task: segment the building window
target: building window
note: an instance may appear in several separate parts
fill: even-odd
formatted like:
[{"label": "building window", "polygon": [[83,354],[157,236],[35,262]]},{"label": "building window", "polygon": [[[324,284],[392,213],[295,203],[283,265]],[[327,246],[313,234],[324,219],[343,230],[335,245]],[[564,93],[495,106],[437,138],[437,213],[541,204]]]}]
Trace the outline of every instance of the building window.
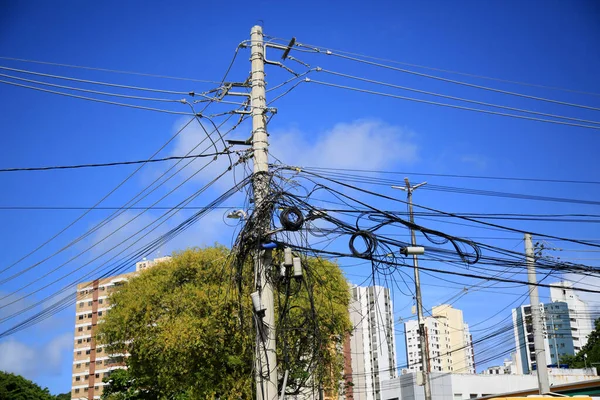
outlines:
[{"label": "building window", "polygon": [[79,362],[77,365],[76,363],[76,368],[80,368],[81,366],[81,365]]},{"label": "building window", "polygon": [[89,349],[87,350],[86,351],[86,355],[89,355],[91,351]]},{"label": "building window", "polygon": [[78,332],[82,332],[83,331],[83,327],[79,327],[78,330]]},{"label": "building window", "polygon": [[84,303],[82,302],[81,303],[80,301],[79,306],[81,309],[84,305]]},{"label": "building window", "polygon": [[97,372],[95,375],[95,378],[99,378],[100,376],[99,372],[98,374]]},{"label": "building window", "polygon": [[79,387],[78,389],[77,387],[74,391],[75,393],[79,393],[80,391]]},{"label": "building window", "polygon": [[75,378],[75,382],[76,380],[77,382],[81,380],[80,376],[76,376]]},{"label": "building window", "polygon": [[84,318],[84,315],[79,315],[78,319],[81,320],[85,319]]},{"label": "building window", "polygon": [[82,344],[82,339],[78,339],[77,343],[80,344]]},{"label": "building window", "polygon": [[99,299],[99,304],[103,304],[103,299]]},{"label": "building window", "polygon": [[76,353],[78,356],[81,355],[81,351],[77,351],[77,353]]},{"label": "building window", "polygon": [[88,306],[92,306],[93,305],[93,301],[88,301]]},{"label": "building window", "polygon": [[98,316],[102,316],[103,315],[103,311],[99,311],[98,314]]}]

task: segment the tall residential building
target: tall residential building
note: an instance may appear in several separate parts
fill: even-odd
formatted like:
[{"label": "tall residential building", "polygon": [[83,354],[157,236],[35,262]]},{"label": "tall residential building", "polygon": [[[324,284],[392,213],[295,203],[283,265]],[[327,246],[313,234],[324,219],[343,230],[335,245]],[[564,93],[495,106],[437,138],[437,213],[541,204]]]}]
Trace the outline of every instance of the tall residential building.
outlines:
[{"label": "tall residential building", "polygon": [[104,317],[110,308],[108,301],[109,294],[138,272],[170,258],[171,257],[164,257],[151,260],[144,260],[136,263],[136,271],[115,276],[78,284],[75,323],[75,329],[71,399],[99,399],[103,390],[103,378],[109,376],[114,369],[125,368],[125,358],[128,354],[107,354],[103,345],[96,343],[95,336],[98,324]]},{"label": "tall residential building", "polygon": [[[586,305],[574,292],[570,282],[551,283],[550,296],[551,303],[540,304],[546,356],[545,365],[558,364],[564,355],[575,355],[585,345],[592,330],[591,316]],[[531,310],[531,305],[525,305],[513,310],[513,325],[517,354],[517,366],[520,373],[529,374],[537,363],[534,343]]]},{"label": "tall residential building", "polygon": [[[450,305],[445,304],[432,308],[432,317],[426,317],[424,320],[430,364],[430,372],[448,372],[470,374],[475,374],[474,351],[468,325],[464,323],[462,311],[454,308]],[[412,320],[404,323],[408,371],[422,371],[422,365],[421,348],[418,331],[418,321]]]},{"label": "tall residential building", "polygon": [[[345,381],[352,381],[352,395],[354,400],[379,400],[382,382],[396,377],[395,334],[394,330],[393,309],[389,289],[379,286],[362,287],[355,286],[351,288],[350,318],[354,328],[351,337],[349,351],[345,351],[346,361],[351,367],[351,380],[347,376]],[[351,362],[347,360],[349,354]]]},{"label": "tall residential building", "polygon": [[[571,328],[571,336],[573,340],[573,348],[576,353],[587,344],[588,338],[593,330],[593,319],[585,302],[579,298],[573,289],[573,283],[566,281],[556,282],[551,284],[550,293],[551,302],[562,302],[567,304],[567,308],[569,315],[569,324]],[[562,326],[555,327],[560,330]]]}]

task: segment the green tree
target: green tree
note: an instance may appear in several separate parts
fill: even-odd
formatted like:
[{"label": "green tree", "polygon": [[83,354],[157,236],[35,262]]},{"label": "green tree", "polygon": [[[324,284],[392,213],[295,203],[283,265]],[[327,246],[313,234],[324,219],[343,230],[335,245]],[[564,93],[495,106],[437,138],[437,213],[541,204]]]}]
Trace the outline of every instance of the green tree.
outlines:
[{"label": "green tree", "polygon": [[[150,399],[202,399],[207,398],[236,399],[253,397],[254,323],[250,296],[253,278],[252,267],[247,263],[235,263],[228,249],[220,246],[201,249],[191,249],[174,255],[171,260],[147,270],[132,278],[109,298],[113,307],[100,327],[99,339],[108,345],[108,351],[114,354],[128,352],[128,372],[109,382],[106,399],[133,399],[138,397],[116,397],[125,394]],[[348,312],[349,292],[347,283],[337,265],[324,260],[307,259],[303,280],[279,279],[279,268],[274,268],[269,276],[276,288],[277,348],[281,371],[289,370],[288,386],[291,391],[300,389],[310,376],[330,390],[335,390],[341,377],[343,361],[340,352],[342,341],[351,328]],[[281,255],[274,254],[276,266]]]},{"label": "green tree", "polygon": [[29,380],[19,375],[0,371],[0,399],[23,400],[54,400],[55,396],[51,395],[47,388],[42,389],[41,387]]},{"label": "green tree", "polygon": [[568,355],[564,356],[560,359],[561,364],[567,364],[571,368],[583,368],[587,365],[589,368],[594,364],[600,364],[600,318],[595,320],[595,328],[588,337],[588,341],[576,355]]}]

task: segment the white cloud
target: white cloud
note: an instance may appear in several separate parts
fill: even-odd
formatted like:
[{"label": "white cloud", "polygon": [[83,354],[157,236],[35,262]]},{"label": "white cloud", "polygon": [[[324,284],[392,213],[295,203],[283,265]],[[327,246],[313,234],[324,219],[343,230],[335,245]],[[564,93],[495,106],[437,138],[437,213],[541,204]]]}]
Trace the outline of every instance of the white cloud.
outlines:
[{"label": "white cloud", "polygon": [[486,168],[488,164],[488,159],[485,157],[481,155],[475,154],[466,154],[468,155],[463,155],[460,159],[461,162],[472,165],[473,166],[478,169],[482,170]]},{"label": "white cloud", "polygon": [[[189,125],[178,135],[172,148],[171,155],[175,156],[194,155],[203,153],[210,154],[223,151],[224,145],[217,135],[213,134],[211,137],[213,141],[207,140],[207,133],[202,129],[198,123],[194,122]],[[208,182],[224,172],[230,166],[230,162],[234,163],[238,160],[238,156],[234,154],[230,158],[223,154],[213,161],[213,157],[208,157],[198,158],[194,160],[184,169],[178,175],[179,179],[174,180],[178,183],[194,173],[193,181]],[[230,173],[215,184],[220,188],[229,188],[234,185],[233,174]],[[188,121],[180,120],[174,126],[175,131],[179,130]],[[183,160],[171,173],[186,165],[191,160]],[[242,165],[236,168],[236,175],[238,179],[242,176]],[[211,124],[204,124],[208,133],[212,133],[214,129]],[[218,130],[223,133],[231,129],[231,126],[224,126]]]},{"label": "white cloud", "polygon": [[270,137],[271,143],[270,152],[284,163],[295,165],[343,168],[378,169],[389,167],[395,164],[411,164],[419,160],[418,147],[414,142],[414,133],[402,127],[391,125],[378,120],[363,119],[354,121],[350,123],[338,123],[331,129],[316,135],[295,130],[273,132]]},{"label": "white cloud", "polygon": [[[418,147],[414,141],[415,134],[409,130],[399,126],[391,125],[379,120],[367,119],[360,119],[347,123],[338,123],[331,128],[322,132],[306,132],[297,129],[273,130],[270,134],[270,154],[285,163],[292,165],[346,168],[377,169],[385,168],[397,164],[411,164],[419,160]],[[206,138],[206,133],[196,124],[191,124],[179,134],[172,149],[171,155],[185,155]],[[220,156],[218,160],[196,175],[193,180],[207,181],[225,170],[230,163],[227,157]],[[195,161],[180,175],[184,178],[195,172],[210,159],[202,158]],[[219,187],[232,187],[233,181],[230,177],[219,183]],[[210,142],[206,141],[191,153],[196,154],[208,146]],[[238,179],[243,175],[240,167],[237,171]],[[181,128],[182,120],[176,124],[175,129]],[[220,151],[223,146],[217,142],[216,146]],[[214,152],[212,145],[208,152]],[[232,156],[233,160],[237,160],[237,156]]]},{"label": "white cloud", "polygon": [[[145,234],[146,232],[154,227],[153,225],[146,229],[144,228],[156,219],[148,212],[142,213],[142,211],[133,211],[129,210],[124,212],[97,230],[86,242],[86,248],[90,246],[95,245],[88,254],[91,258],[95,258],[117,246],[114,250],[110,251],[109,255],[111,256],[121,251]],[[150,234],[150,236],[143,239],[135,246],[139,247],[148,242],[154,235]],[[159,227],[157,230],[163,231]],[[129,239],[131,235],[136,235]],[[140,231],[142,233],[135,234]],[[124,254],[128,254],[127,250]]]},{"label": "white cloud", "polygon": [[11,339],[0,343],[0,370],[22,375],[29,379],[34,379],[41,375],[50,375],[55,376],[60,374],[62,361],[66,357],[68,358],[72,356],[73,342],[73,333],[63,333],[44,343],[37,345],[31,345]]},{"label": "white cloud", "polygon": [[24,296],[24,293],[10,294],[4,291],[0,291],[0,319],[3,319],[24,309],[32,304],[28,298],[21,299],[20,297]]}]

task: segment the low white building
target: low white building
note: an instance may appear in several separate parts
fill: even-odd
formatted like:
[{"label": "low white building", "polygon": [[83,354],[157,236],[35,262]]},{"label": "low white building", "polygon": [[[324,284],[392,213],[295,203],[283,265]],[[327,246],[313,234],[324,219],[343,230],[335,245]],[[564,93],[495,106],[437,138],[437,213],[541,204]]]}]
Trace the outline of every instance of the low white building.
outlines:
[{"label": "low white building", "polygon": [[[513,375],[509,374],[487,375],[436,373],[430,373],[433,400],[464,400],[524,390],[536,389],[538,384],[536,375]],[[424,387],[417,385],[415,373],[410,373],[382,383],[381,400],[424,400]],[[595,368],[574,370],[550,369],[550,382],[551,386],[598,379]]]},{"label": "low white building", "polygon": [[516,367],[516,360],[515,362],[516,355],[515,353],[511,354],[511,359],[505,359],[502,366],[491,366],[484,370],[481,374],[488,375],[495,375],[514,374],[518,374]]}]

